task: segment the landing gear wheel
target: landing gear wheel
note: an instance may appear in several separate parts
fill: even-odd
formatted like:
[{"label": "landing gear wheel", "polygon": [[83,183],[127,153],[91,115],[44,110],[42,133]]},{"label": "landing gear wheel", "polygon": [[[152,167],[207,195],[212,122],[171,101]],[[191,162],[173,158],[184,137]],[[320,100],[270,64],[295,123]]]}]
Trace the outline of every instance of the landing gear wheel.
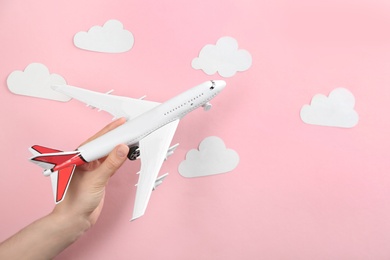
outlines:
[{"label": "landing gear wheel", "polygon": [[134,147],[130,147],[129,152],[127,156],[129,160],[133,160],[132,161],[137,159],[140,155],[139,147],[137,146],[132,146]]}]

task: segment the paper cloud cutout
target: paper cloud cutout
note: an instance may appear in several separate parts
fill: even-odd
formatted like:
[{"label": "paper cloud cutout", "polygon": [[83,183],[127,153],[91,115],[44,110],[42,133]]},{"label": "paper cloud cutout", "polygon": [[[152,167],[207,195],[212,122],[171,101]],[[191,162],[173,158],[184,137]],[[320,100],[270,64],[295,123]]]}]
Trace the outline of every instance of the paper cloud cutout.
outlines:
[{"label": "paper cloud cutout", "polygon": [[128,51],[132,48],[134,43],[134,39],[133,34],[129,31],[123,29],[123,25],[120,21],[116,20],[109,20],[102,26],[94,26],[90,28],[88,32],[81,31],[77,33],[74,37],[74,43],[78,48],[91,51],[107,53],[122,53]]},{"label": "paper cloud cutout", "polygon": [[330,93],[328,97],[324,95],[320,94],[315,95],[312,100],[310,105],[304,105],[300,112],[301,119],[306,123],[315,125],[337,127],[347,128],[351,128],[357,125],[359,118],[358,113],[354,109],[355,99],[352,93],[348,90],[344,88],[336,88]]},{"label": "paper cloud cutout", "polygon": [[65,95],[55,91],[50,87],[53,85],[59,85],[66,84],[65,79],[61,76],[57,74],[51,74],[46,66],[42,64],[38,63],[31,63],[26,67],[24,71],[14,71],[8,76],[7,81],[7,85],[10,91],[16,94],[35,97],[66,102],[72,99]]},{"label": "paper cloud cutout", "polygon": [[179,173],[184,177],[189,177],[187,178],[206,176],[229,172],[236,168],[239,162],[239,158],[238,153],[231,149],[227,149],[222,139],[212,136],[208,137],[201,142],[199,146],[199,150],[195,149],[190,150],[186,155],[186,159],[180,163],[179,168]]},{"label": "paper cloud cutout", "polygon": [[209,45],[204,46],[200,52],[199,57],[192,59],[192,67],[195,69],[199,69],[203,70],[206,74],[211,75],[215,74],[217,72],[223,77],[231,77],[235,75],[239,71],[243,71],[247,70],[251,67],[252,61],[251,55],[248,51],[241,49],[239,51],[237,40],[231,37],[222,37],[217,41],[216,45]]}]

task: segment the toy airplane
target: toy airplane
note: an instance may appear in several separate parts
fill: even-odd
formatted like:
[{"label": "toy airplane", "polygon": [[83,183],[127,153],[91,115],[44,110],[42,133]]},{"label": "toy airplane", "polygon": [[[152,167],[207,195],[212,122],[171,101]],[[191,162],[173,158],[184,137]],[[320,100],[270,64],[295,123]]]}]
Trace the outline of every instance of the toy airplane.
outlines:
[{"label": "toy airplane", "polygon": [[127,117],[127,122],[102,136],[81,146],[76,151],[64,152],[36,145],[29,148],[34,155],[30,160],[44,168],[43,174],[51,177],[53,191],[56,203],[61,202],[64,198],[76,166],[102,158],[110,152],[119,144],[124,143],[130,147],[128,158],[134,160],[140,157],[141,163],[132,220],[136,219],[144,215],[152,190],[162,183],[167,174],[157,177],[164,160],[171,155],[179,144],[169,147],[180,119],[190,112],[201,106],[208,111],[211,107],[210,101],[227,85],[222,79],[203,83],[163,103],[154,102],[100,93],[66,85],[54,86],[53,89],[85,103],[89,106],[107,111],[115,117]]}]

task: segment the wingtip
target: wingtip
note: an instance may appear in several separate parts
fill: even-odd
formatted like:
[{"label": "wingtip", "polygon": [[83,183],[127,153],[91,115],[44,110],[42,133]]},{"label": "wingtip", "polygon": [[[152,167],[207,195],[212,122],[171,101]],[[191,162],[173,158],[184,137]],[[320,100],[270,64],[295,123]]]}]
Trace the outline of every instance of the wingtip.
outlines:
[{"label": "wingtip", "polygon": [[144,215],[142,214],[140,215],[133,215],[132,219],[129,221],[132,222],[137,219],[141,217],[142,216]]}]

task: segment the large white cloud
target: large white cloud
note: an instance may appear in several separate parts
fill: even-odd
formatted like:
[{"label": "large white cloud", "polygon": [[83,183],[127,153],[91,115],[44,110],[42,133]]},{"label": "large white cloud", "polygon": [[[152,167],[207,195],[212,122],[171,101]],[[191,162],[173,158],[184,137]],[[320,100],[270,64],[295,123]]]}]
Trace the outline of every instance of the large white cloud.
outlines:
[{"label": "large white cloud", "polygon": [[238,71],[243,71],[247,70],[251,67],[252,61],[251,54],[247,51],[242,49],[238,49],[238,44],[235,38],[229,37],[222,37],[217,41],[216,45],[209,44],[203,47],[198,57],[192,60],[192,67],[195,69],[202,69],[206,74],[211,75],[215,74],[217,72],[223,77],[231,77],[235,75]]},{"label": "large white cloud", "polygon": [[134,39],[133,34],[129,31],[124,29],[123,25],[120,21],[116,20],[109,20],[103,26],[94,26],[90,28],[87,32],[82,31],[77,33],[74,37],[74,43],[78,48],[91,51],[107,53],[122,53],[128,51],[132,48],[134,43]]},{"label": "large white cloud", "polygon": [[68,101],[71,99],[65,95],[55,91],[50,87],[53,85],[57,85],[66,84],[65,79],[61,76],[57,74],[50,74],[49,69],[45,65],[38,63],[31,63],[26,67],[24,71],[17,70],[12,72],[7,79],[7,85],[10,91],[16,94],[36,97],[43,98],[60,101]]},{"label": "large white cloud", "polygon": [[301,118],[305,123],[310,124],[324,126],[338,127],[347,128],[351,128],[357,125],[359,118],[358,113],[354,109],[355,103],[355,99],[352,93],[348,89],[342,88],[336,88],[330,93],[328,97],[324,95],[320,94],[315,95],[312,100],[310,105],[304,105],[301,109],[300,114]]},{"label": "large white cloud", "polygon": [[195,149],[190,150],[186,155],[186,159],[180,163],[179,168],[179,172],[182,176],[187,177],[197,177],[206,176],[229,172],[236,168],[239,162],[239,155],[235,151],[231,149],[227,149],[222,139],[214,136],[206,138],[201,142],[199,146],[199,150]]}]

